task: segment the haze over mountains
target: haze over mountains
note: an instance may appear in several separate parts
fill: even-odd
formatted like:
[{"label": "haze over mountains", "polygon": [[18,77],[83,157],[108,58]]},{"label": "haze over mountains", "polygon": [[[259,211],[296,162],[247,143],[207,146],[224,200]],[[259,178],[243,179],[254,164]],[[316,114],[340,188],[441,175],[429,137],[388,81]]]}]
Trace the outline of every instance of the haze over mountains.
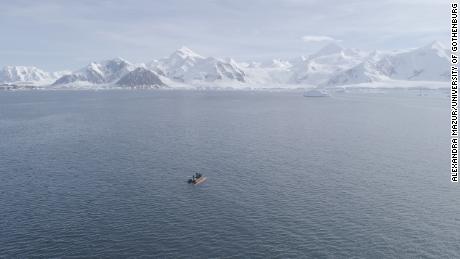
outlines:
[{"label": "haze over mountains", "polygon": [[263,88],[333,87],[377,82],[408,81],[416,82],[421,81],[439,82],[448,81],[450,63],[448,49],[438,42],[434,42],[420,48],[402,51],[386,52],[378,51],[368,52],[356,49],[345,48],[335,43],[331,43],[309,56],[302,56],[289,60],[274,59],[266,62],[238,62],[232,59],[224,59],[213,57],[205,57],[196,53],[187,47],[183,47],[173,52],[169,57],[140,64],[133,64],[122,58],[93,62],[82,68],[72,72],[67,71],[50,73],[35,67],[15,66],[7,66],[0,70],[0,84],[33,85],[52,88],[93,87],[131,87],[154,88],[204,87]]}]

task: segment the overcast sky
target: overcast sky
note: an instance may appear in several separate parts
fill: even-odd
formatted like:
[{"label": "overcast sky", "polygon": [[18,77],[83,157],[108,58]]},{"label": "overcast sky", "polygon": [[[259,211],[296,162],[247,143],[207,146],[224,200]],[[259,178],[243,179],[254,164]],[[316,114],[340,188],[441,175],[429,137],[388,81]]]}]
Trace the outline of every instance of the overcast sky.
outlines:
[{"label": "overcast sky", "polygon": [[76,69],[94,60],[106,59],[119,56],[134,62],[142,62],[169,55],[174,50],[184,45],[205,56],[233,57],[238,60],[263,59],[274,57],[288,58],[310,53],[333,40],[345,46],[366,49],[393,49],[417,47],[435,40],[448,44],[450,1],[436,0],[337,0],[333,1],[319,0],[127,0],[39,0],[1,0],[0,5],[0,65],[34,65],[47,70]]}]

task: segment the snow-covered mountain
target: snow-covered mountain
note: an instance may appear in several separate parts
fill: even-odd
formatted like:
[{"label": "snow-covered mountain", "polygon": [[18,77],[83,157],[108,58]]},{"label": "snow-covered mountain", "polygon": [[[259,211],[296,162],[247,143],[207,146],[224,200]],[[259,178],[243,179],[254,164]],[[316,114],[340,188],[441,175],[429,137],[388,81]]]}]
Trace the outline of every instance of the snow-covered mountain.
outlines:
[{"label": "snow-covered mountain", "polygon": [[409,51],[387,56],[377,63],[378,69],[385,75],[393,79],[419,81],[441,81],[448,80],[450,74],[449,73],[450,62],[447,50],[441,43],[435,41],[435,42],[423,47]]},{"label": "snow-covered mountain", "polygon": [[212,57],[204,57],[194,52],[186,47],[182,47],[174,52],[167,58],[151,63],[151,69],[155,71],[161,71],[166,76],[173,80],[181,82],[191,83],[195,81],[200,81],[211,82],[220,80],[245,82],[245,74],[241,67],[233,60],[224,61],[224,60]]},{"label": "snow-covered mountain", "polygon": [[334,86],[351,84],[370,83],[368,82],[380,81],[390,79],[382,73],[379,68],[378,63],[387,55],[378,51],[374,51],[367,56],[364,61],[353,67],[345,70],[330,77],[327,81],[322,83],[321,86]]},{"label": "snow-covered mountain", "polygon": [[373,52],[365,61],[332,77],[323,85],[327,86],[342,85],[365,83],[383,81],[392,79],[397,80],[422,81],[447,81],[449,77],[449,66],[450,62],[447,49],[438,42],[434,42],[426,46],[416,49],[390,54],[385,54],[377,52]]},{"label": "snow-covered mountain", "polygon": [[117,58],[98,62],[94,62],[74,72],[46,72],[35,67],[13,66],[7,66],[0,70],[0,83],[24,83],[24,85],[53,85],[53,87],[72,87],[76,86],[97,87],[126,86],[130,87],[143,86],[162,87],[166,85],[170,87],[211,88],[292,88],[321,86],[326,87],[378,82],[405,81],[448,81],[450,63],[448,50],[437,41],[420,48],[402,51],[387,52],[377,51],[369,52],[343,47],[336,43],[330,43],[311,55],[298,57],[288,60],[274,59],[261,62],[251,61],[239,63],[230,58],[206,57],[196,53],[187,47],[183,47],[175,51],[169,56],[165,58],[151,61],[147,63],[133,64],[121,58]]},{"label": "snow-covered mountain", "polygon": [[158,88],[166,86],[159,77],[156,73],[146,68],[140,67],[124,75],[121,79],[116,82],[116,85],[127,87],[135,87],[154,88]]},{"label": "snow-covered mountain", "polygon": [[293,66],[291,70],[293,74],[289,80],[289,83],[296,84],[306,84],[317,85],[323,83],[333,76],[353,67],[362,62],[367,57],[368,53],[352,49],[346,49],[335,43],[330,43],[315,53],[305,58],[301,57],[292,61]]},{"label": "snow-covered mountain", "polygon": [[160,77],[165,77],[173,81],[184,83],[209,82],[221,81],[230,82],[234,81],[245,82],[245,73],[238,63],[231,59],[227,61],[212,57],[204,57],[194,52],[185,46],[173,52],[169,57],[158,60],[154,60],[146,64],[140,64],[136,66],[125,60],[120,58],[98,62],[93,62],[85,67],[70,74],[63,76],[54,82],[53,86],[79,84],[85,83],[94,85],[121,83],[128,86],[133,86],[133,81],[143,85],[150,82],[154,85],[160,85],[164,84]]},{"label": "snow-covered mountain", "polygon": [[54,79],[53,75],[40,69],[36,67],[30,66],[4,66],[0,71],[0,83],[15,83],[19,82],[24,83],[37,83],[48,82]]},{"label": "snow-covered mountain", "polygon": [[114,58],[116,59],[107,60],[99,62],[92,62],[88,65],[80,70],[76,71],[71,74],[65,75],[56,80],[53,85],[62,85],[74,83],[79,82],[85,82],[95,84],[101,84],[114,83],[122,77],[136,68],[133,65],[127,61],[121,58]]},{"label": "snow-covered mountain", "polygon": [[252,62],[241,65],[246,75],[245,79],[248,84],[259,85],[263,85],[276,84],[274,85],[286,84],[290,79],[292,75],[292,65],[290,61],[278,59],[274,59],[269,61],[261,62]]}]

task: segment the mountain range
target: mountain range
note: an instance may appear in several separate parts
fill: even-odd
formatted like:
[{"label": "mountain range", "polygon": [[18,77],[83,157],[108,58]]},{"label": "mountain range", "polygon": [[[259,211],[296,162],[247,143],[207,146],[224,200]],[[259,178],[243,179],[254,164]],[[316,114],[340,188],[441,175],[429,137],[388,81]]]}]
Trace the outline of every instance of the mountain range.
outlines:
[{"label": "mountain range", "polygon": [[0,84],[32,85],[55,88],[64,87],[137,87],[147,88],[180,87],[219,87],[248,88],[269,88],[330,87],[378,82],[407,81],[430,81],[443,82],[449,80],[449,71],[450,63],[448,51],[443,45],[435,41],[423,47],[401,51],[386,52],[376,51],[369,52],[356,49],[345,48],[335,43],[330,43],[315,53],[307,56],[302,56],[288,60],[276,59],[263,62],[238,62],[230,58],[224,59],[213,57],[206,57],[196,53],[187,47],[183,47],[173,52],[170,56],[140,64],[134,64],[122,58],[93,62],[75,71],[47,72],[35,67],[25,66],[5,66],[0,71]]}]

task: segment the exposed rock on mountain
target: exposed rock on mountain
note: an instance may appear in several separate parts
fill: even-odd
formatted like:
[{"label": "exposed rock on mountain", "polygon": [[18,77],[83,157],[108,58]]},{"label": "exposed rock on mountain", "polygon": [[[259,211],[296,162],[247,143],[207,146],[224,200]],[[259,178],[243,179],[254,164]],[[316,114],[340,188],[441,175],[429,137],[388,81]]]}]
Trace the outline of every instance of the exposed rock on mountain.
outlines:
[{"label": "exposed rock on mountain", "polygon": [[152,71],[145,68],[140,67],[123,76],[116,84],[117,85],[127,87],[137,87],[158,88],[166,86],[157,75]]}]

